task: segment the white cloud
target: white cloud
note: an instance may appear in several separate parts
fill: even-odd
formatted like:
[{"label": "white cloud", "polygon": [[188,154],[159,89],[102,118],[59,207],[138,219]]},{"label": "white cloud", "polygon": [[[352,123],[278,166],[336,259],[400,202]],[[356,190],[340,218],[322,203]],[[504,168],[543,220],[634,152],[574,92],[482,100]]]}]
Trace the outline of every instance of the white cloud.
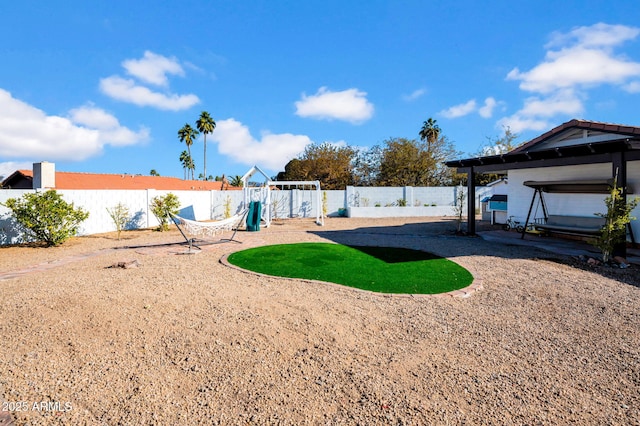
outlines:
[{"label": "white cloud", "polygon": [[20,100],[13,98],[9,92],[0,89],[0,156],[10,158],[30,158],[36,161],[45,160],[63,160],[80,161],[100,153],[105,145],[117,146],[134,144],[148,139],[149,132],[144,128],[136,132],[120,125],[117,119],[104,111],[92,106],[83,107],[70,111],[70,117],[50,116],[43,111]]},{"label": "white cloud", "polygon": [[251,134],[247,126],[233,118],[217,121],[216,130],[208,137],[218,145],[218,152],[233,159],[235,162],[251,166],[257,164],[267,169],[275,171],[283,170],[287,162],[296,157],[303,151],[307,145],[313,143],[309,137],[304,135],[294,135],[289,133],[279,134],[273,134],[266,132],[262,134],[260,140],[255,139]]},{"label": "white cloud", "polygon": [[76,124],[85,126],[89,128],[95,129],[100,132],[100,140],[113,146],[123,146],[132,145],[149,139],[149,130],[143,126],[139,131],[135,132],[121,125],[116,117],[101,109],[89,105],[71,110],[70,115],[71,120]]},{"label": "white cloud", "polygon": [[523,116],[530,117],[552,117],[558,115],[574,116],[582,113],[584,109],[582,101],[571,91],[562,91],[545,98],[533,97],[527,98],[523,107],[518,113]]},{"label": "white cloud", "polygon": [[426,93],[426,89],[421,88],[414,91],[411,94],[407,95],[403,95],[402,99],[408,102],[413,101],[421,97]]},{"label": "white cloud", "polygon": [[549,43],[544,47],[549,48],[556,46],[563,46],[572,42],[587,47],[601,47],[614,46],[622,43],[626,41],[635,39],[640,33],[640,29],[638,28],[621,25],[611,25],[603,23],[598,23],[591,26],[576,27],[568,33],[564,34],[559,32],[554,32]]},{"label": "white cloud", "polygon": [[487,97],[482,106],[478,107],[476,100],[472,99],[464,103],[450,107],[437,113],[440,115],[452,119],[466,116],[472,113],[477,112],[482,118],[491,118],[493,114],[494,109],[500,105],[505,103],[497,101],[494,97]]},{"label": "white cloud", "polygon": [[142,59],[130,59],[123,61],[122,65],[129,74],[147,83],[165,87],[168,86],[168,81],[167,74],[182,76],[185,74],[183,69],[179,62],[174,58],[168,58],[146,50]]},{"label": "white cloud", "polygon": [[520,88],[527,91],[545,93],[549,93],[555,90],[580,86],[593,86],[603,84],[621,84],[630,78],[636,78],[640,76],[640,63],[630,61],[624,58],[616,58],[609,52],[603,50],[589,49],[580,46],[561,50],[557,52],[548,52],[545,61],[527,72],[521,72],[516,68],[509,73],[507,79],[521,80]]},{"label": "white cloud", "polygon": [[632,81],[623,87],[624,90],[630,93],[640,93],[640,81]]},{"label": "white cloud", "polygon": [[187,109],[199,103],[200,99],[194,94],[182,95],[155,92],[144,86],[137,85],[133,80],[124,78],[117,76],[111,76],[100,80],[100,88],[103,93],[115,99],[141,106],[151,106],[159,109],[166,110],[177,111]]},{"label": "white cloud", "polygon": [[551,43],[547,45],[552,47],[559,46],[559,50],[549,50],[546,54],[544,61],[528,71],[522,72],[517,68],[508,73],[507,80],[521,80],[520,88],[527,91],[543,93],[549,93],[558,89],[581,87],[588,87],[604,84],[622,85],[630,79],[640,77],[640,63],[632,61],[623,56],[615,56],[613,48],[628,40],[636,38],[640,33],[640,29],[618,25],[614,26],[600,23],[589,27],[579,27],[566,34],[555,34]]},{"label": "white cloud", "polygon": [[497,122],[497,126],[502,127],[508,127],[512,132],[516,133],[520,133],[527,130],[539,131],[543,131],[547,130],[551,127],[551,123],[549,121],[526,117],[516,114],[510,117],[505,117],[501,119]]},{"label": "white cloud", "polygon": [[443,116],[447,118],[456,118],[468,115],[476,110],[476,100],[472,99],[465,103],[453,106],[445,110],[440,111],[438,114]]},{"label": "white cloud", "polygon": [[578,116],[583,113],[584,108],[582,102],[572,90],[565,90],[546,97],[530,97],[526,99],[523,107],[512,116],[503,118],[496,124],[501,127],[509,126],[511,130],[516,133],[529,130],[540,131],[553,127],[551,123],[553,118],[559,115],[573,117]]},{"label": "white cloud", "polygon": [[169,82],[167,74],[184,76],[184,70],[176,58],[168,58],[146,50],[142,59],[130,59],[123,61],[122,65],[127,73],[143,83],[161,86],[164,90],[160,92],[151,89],[132,79],[128,79],[115,75],[101,79],[99,85],[101,91],[108,96],[117,100],[126,102],[141,106],[148,106],[164,110],[177,111],[187,109],[199,103],[200,99],[195,94],[175,94],[168,91]]},{"label": "white cloud", "polygon": [[366,98],[367,93],[358,90],[354,88],[336,92],[329,91],[326,87],[321,87],[315,95],[308,96],[303,93],[302,100],[295,102],[296,110],[296,115],[303,117],[308,117],[318,119],[325,119],[330,120],[335,119],[350,122],[355,124],[364,122],[373,116],[374,106]]},{"label": "white cloud", "polygon": [[528,71],[521,71],[517,67],[508,73],[507,80],[520,81],[519,89],[536,95],[525,99],[523,107],[510,117],[506,117],[499,121],[497,125],[507,125],[515,132],[530,130],[538,131],[547,129],[557,116],[575,116],[584,112],[584,99],[587,99],[589,90],[605,85],[614,86],[631,93],[640,92],[640,63],[625,56],[615,53],[613,49],[628,41],[637,38],[640,33],[640,28],[600,23],[594,25],[575,28],[567,33],[552,33],[551,41],[545,46],[548,50],[543,61]]},{"label": "white cloud", "polygon": [[481,117],[486,118],[491,118],[493,114],[493,111],[498,104],[498,103],[493,97],[489,97],[485,99],[485,102],[483,106],[479,108],[478,112]]}]

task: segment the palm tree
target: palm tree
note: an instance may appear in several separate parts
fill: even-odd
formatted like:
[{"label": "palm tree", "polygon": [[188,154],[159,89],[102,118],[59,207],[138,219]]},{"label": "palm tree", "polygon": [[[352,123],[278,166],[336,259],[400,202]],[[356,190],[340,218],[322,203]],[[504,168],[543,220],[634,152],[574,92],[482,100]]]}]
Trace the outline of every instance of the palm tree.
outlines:
[{"label": "palm tree", "polygon": [[193,161],[190,150],[190,147],[199,134],[198,130],[192,128],[189,124],[185,124],[178,132],[178,135],[180,142],[184,142],[187,146],[189,159],[191,160],[191,164],[192,175],[192,179],[194,179],[194,171],[195,167],[194,166]]},{"label": "palm tree", "polygon": [[242,176],[238,175],[234,176],[230,179],[230,185],[236,187],[242,187],[243,185]]},{"label": "palm tree", "polygon": [[432,144],[436,142],[440,136],[441,130],[434,119],[428,117],[428,120],[423,122],[423,126],[419,133],[420,139],[427,142],[428,151],[430,149]]},{"label": "palm tree", "polygon": [[191,172],[192,178],[193,180],[193,175],[195,171],[195,164],[192,158],[188,156],[187,161],[187,167]]},{"label": "palm tree", "polygon": [[202,111],[200,116],[196,123],[197,128],[200,132],[204,134],[204,170],[203,175],[205,176],[205,180],[207,180],[206,161],[206,138],[207,134],[212,133],[216,126],[215,122],[208,112]]},{"label": "palm tree", "polygon": [[185,181],[187,178],[187,171],[190,170],[190,165],[191,163],[189,155],[187,151],[183,151],[180,155],[179,160],[181,164],[183,166],[184,176]]}]

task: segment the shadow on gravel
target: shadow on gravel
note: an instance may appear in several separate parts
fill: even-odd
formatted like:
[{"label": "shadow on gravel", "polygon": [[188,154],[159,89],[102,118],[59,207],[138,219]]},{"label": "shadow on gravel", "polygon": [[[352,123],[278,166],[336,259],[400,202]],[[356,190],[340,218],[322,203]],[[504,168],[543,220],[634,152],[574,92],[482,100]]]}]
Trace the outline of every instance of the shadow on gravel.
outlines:
[{"label": "shadow on gravel", "polygon": [[[394,226],[380,226],[362,227],[349,230],[313,230],[307,232],[337,243],[347,245],[361,245],[401,247],[424,250],[450,258],[461,256],[490,256],[505,259],[529,259],[535,261],[546,261],[564,265],[587,271],[640,288],[640,264],[632,261],[630,268],[622,269],[606,265],[591,266],[579,258],[578,253],[589,253],[594,256],[594,247],[584,242],[558,240],[559,244],[554,246],[555,239],[549,239],[548,249],[538,240],[525,239],[521,240],[514,238],[515,234],[503,239],[485,239],[478,236],[457,235],[454,219],[435,222],[413,223]],[[482,233],[501,230],[500,226],[478,221],[476,231]]]}]

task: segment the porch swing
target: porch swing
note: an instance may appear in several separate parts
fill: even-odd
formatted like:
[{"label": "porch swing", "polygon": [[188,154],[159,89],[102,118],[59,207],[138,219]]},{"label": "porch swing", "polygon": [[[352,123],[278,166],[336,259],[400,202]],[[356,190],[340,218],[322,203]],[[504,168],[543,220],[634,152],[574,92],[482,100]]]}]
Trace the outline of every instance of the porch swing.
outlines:
[{"label": "porch swing", "polygon": [[[525,233],[530,232],[532,228],[538,231],[565,234],[592,238],[597,235],[604,224],[604,218],[596,216],[549,215],[543,193],[586,194],[608,194],[612,180],[603,179],[601,180],[567,181],[524,181],[524,185],[534,189],[533,195],[522,234],[520,239],[524,239]],[[533,220],[530,224],[531,214],[537,197],[538,202]],[[542,206],[543,217],[537,217],[538,206]]]},{"label": "porch swing", "polygon": [[[549,217],[542,189],[539,185],[534,187],[534,192],[529,209],[525,223],[521,232],[522,234],[521,238],[524,238],[525,233],[531,233],[540,234],[544,231],[537,229],[537,226],[544,225],[547,223]],[[535,210],[532,223],[530,225],[531,213],[537,197],[538,201]],[[542,217],[538,217],[538,209],[542,206]],[[528,182],[523,183],[527,186]]]}]

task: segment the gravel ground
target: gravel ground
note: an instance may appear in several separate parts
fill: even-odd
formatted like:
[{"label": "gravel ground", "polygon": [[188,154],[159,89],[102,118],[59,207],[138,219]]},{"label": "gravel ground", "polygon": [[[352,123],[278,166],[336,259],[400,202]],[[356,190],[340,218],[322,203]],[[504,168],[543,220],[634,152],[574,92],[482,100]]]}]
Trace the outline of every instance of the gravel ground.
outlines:
[{"label": "gravel ground", "polygon": [[[323,228],[305,220],[284,221],[255,233],[238,232],[240,242],[206,246],[199,254],[183,255],[185,246],[157,244],[180,241],[178,232],[128,231],[120,242],[111,234],[73,239],[59,248],[13,247],[0,248],[0,332],[3,337],[0,354],[0,424],[226,424],[465,424],[474,425],[547,424],[614,425],[640,424],[640,287],[565,263],[557,255],[525,247],[501,246],[476,238],[454,236],[452,222],[420,219],[355,219],[329,218]],[[253,275],[221,265],[219,259],[226,253],[258,245],[303,241],[330,241],[415,248],[445,256],[467,268],[484,286],[469,298],[384,296],[328,285]],[[637,276],[638,264],[624,273]],[[130,269],[107,266],[132,263]]]}]

